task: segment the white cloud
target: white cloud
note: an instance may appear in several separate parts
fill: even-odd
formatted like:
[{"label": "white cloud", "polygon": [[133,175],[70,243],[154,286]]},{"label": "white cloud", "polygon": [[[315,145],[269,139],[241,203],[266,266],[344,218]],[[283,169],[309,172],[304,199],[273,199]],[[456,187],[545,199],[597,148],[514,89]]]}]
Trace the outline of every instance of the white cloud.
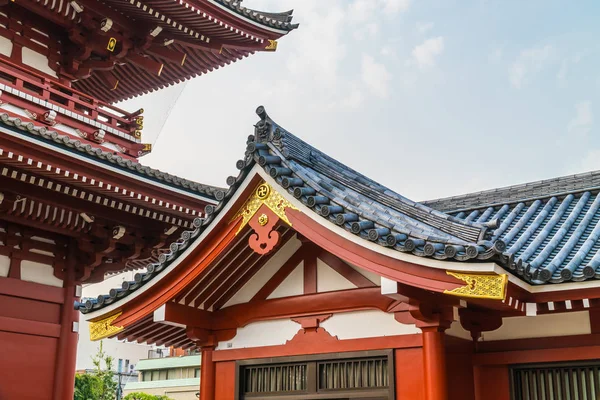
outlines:
[{"label": "white cloud", "polygon": [[434,28],[434,23],[432,22],[417,22],[416,27],[419,34],[423,34],[429,31]]},{"label": "white cloud", "polygon": [[363,104],[363,96],[358,88],[355,87],[351,89],[350,93],[341,100],[340,105],[342,109],[356,109]]},{"label": "white cloud", "polygon": [[580,173],[590,171],[600,170],[600,149],[595,149],[588,152],[580,161],[571,172],[574,173]]},{"label": "white cloud", "polygon": [[540,71],[544,65],[551,57],[554,50],[552,46],[547,45],[543,47],[527,49],[522,51],[517,59],[509,69],[509,80],[512,86],[519,89],[527,82],[527,76]]},{"label": "white cloud", "polygon": [[497,48],[488,55],[488,60],[492,63],[496,63],[500,62],[503,56],[503,49],[501,48]]},{"label": "white cloud", "polygon": [[354,0],[348,7],[347,12],[348,16],[348,20],[352,22],[363,22],[368,20],[372,18],[378,6],[376,2],[372,0]]},{"label": "white cloud", "polygon": [[420,68],[431,67],[435,66],[435,61],[436,57],[442,53],[444,49],[444,38],[440,36],[440,37],[433,38],[425,40],[423,43],[415,47],[412,52],[412,56],[414,60]]},{"label": "white cloud", "polygon": [[364,54],[362,58],[361,71],[362,81],[372,93],[380,97],[387,97],[388,93],[388,84],[392,77],[384,64],[378,63],[371,56]]},{"label": "white cloud", "polygon": [[400,12],[405,12],[409,9],[411,1],[412,0],[381,0],[384,4],[384,12],[391,14],[394,14]]},{"label": "white cloud", "polygon": [[567,85],[567,80],[566,78],[568,73],[569,65],[568,67],[568,62],[567,60],[563,60],[561,64],[561,66],[557,74],[557,78],[559,86],[562,87],[566,87]]},{"label": "white cloud", "polygon": [[576,114],[574,118],[569,122],[567,129],[571,139],[575,136],[580,138],[587,135],[591,129],[593,122],[593,114],[590,101],[584,101],[575,105]]}]

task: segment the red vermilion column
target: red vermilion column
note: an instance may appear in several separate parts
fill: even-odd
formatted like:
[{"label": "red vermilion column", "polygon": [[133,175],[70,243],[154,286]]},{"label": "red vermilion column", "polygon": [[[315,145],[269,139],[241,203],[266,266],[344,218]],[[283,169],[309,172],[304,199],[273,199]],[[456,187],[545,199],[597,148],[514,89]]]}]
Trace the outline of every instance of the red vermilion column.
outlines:
[{"label": "red vermilion column", "polygon": [[200,400],[215,400],[215,366],[213,360],[213,356],[214,346],[203,346],[201,349],[201,368],[200,391]]},{"label": "red vermilion column", "polygon": [[55,372],[54,387],[54,393],[53,400],[59,400],[72,399],[74,394],[74,386],[78,337],[78,332],[73,332],[74,322],[79,322],[79,312],[74,309],[74,302],[78,299],[76,296],[76,286],[74,280],[75,270],[74,265],[68,265],[65,278],[63,282],[64,292],[64,302],[61,308],[61,324],[60,337],[58,342]]},{"label": "red vermilion column", "polygon": [[444,338],[444,332],[445,328],[437,326],[431,327],[422,327],[423,343],[424,375],[426,400],[448,400],[447,387],[447,381]]}]

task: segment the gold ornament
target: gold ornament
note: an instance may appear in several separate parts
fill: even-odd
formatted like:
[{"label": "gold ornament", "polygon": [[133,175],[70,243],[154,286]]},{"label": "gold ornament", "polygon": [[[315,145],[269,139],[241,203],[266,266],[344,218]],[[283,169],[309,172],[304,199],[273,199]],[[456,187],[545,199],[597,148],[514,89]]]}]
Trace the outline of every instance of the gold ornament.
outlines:
[{"label": "gold ornament", "polygon": [[274,40],[268,39],[269,44],[265,47],[265,50],[270,51],[276,51],[278,43],[276,40]]},{"label": "gold ornament", "polygon": [[91,341],[95,341],[106,338],[122,331],[125,328],[111,325],[113,321],[119,317],[123,313],[119,312],[104,319],[94,322],[90,322],[89,326],[90,338]]},{"label": "gold ornament", "polygon": [[265,226],[268,222],[268,216],[266,214],[262,214],[259,218],[258,221],[261,226]]},{"label": "gold ornament", "polygon": [[506,295],[506,288],[508,280],[508,275],[504,274],[466,274],[450,271],[446,271],[447,274],[467,283],[467,285],[451,290],[445,290],[443,293],[462,297],[500,300],[504,300]]},{"label": "gold ornament", "polygon": [[[298,209],[276,191],[267,183],[262,183],[257,188],[238,212],[237,212],[232,221],[242,216],[243,220],[236,234],[240,232],[263,204],[267,206],[272,211],[283,221],[290,226],[293,226],[286,215],[285,210],[289,208],[291,209],[298,210]],[[261,215],[258,222],[263,226],[268,223],[268,217],[265,215]]]},{"label": "gold ornament", "polygon": [[114,52],[115,49],[117,44],[117,40],[115,38],[111,37],[108,42],[107,46],[107,50],[111,52]]}]

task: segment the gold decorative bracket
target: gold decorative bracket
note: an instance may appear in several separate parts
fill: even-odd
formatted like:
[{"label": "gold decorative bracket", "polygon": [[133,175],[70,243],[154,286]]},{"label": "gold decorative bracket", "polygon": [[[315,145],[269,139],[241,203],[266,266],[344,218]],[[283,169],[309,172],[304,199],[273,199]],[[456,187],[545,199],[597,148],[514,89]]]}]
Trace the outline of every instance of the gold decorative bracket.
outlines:
[{"label": "gold decorative bracket", "polygon": [[265,48],[266,51],[276,51],[278,43],[276,40],[274,40],[268,39],[268,44]]},{"label": "gold decorative bracket", "polygon": [[506,290],[508,279],[508,275],[504,274],[467,274],[456,272],[446,271],[447,274],[467,283],[466,285],[452,290],[445,290],[444,293],[461,297],[486,299],[499,300],[504,300],[506,295]]},{"label": "gold decorative bracket", "polygon": [[119,312],[108,317],[98,321],[94,322],[90,322],[89,326],[90,336],[90,341],[97,341],[106,338],[122,331],[125,328],[121,327],[113,326],[112,322],[119,317],[123,313]]},{"label": "gold decorative bracket", "polygon": [[[237,234],[247,225],[250,220],[264,203],[267,207],[272,211],[283,221],[290,226],[293,226],[286,215],[285,210],[289,208],[291,209],[299,210],[295,207],[279,193],[266,183],[262,183],[257,187],[253,193],[242,207],[236,214],[232,220],[234,220],[242,216],[243,218],[242,222],[236,234]],[[265,225],[268,221],[264,221]]]}]

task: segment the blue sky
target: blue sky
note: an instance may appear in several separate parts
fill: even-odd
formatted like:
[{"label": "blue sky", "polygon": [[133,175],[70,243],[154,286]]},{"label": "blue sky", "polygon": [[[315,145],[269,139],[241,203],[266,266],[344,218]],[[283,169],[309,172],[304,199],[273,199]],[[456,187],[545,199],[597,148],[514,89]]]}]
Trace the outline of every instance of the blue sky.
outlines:
[{"label": "blue sky", "polygon": [[597,22],[600,3],[593,1],[529,1],[289,0],[244,0],[247,7],[271,11],[292,9],[300,28],[280,40],[276,53],[260,53],[182,85],[122,104],[129,109],[145,107],[144,141],[156,143],[153,153],[143,158],[142,163],[201,182],[223,186],[226,176],[236,174],[235,161],[243,156],[246,136],[253,133],[256,106],[263,104],[274,120],[312,145],[411,199],[424,200],[558,176],[600,169],[600,138],[597,134],[600,102],[600,26]]}]

